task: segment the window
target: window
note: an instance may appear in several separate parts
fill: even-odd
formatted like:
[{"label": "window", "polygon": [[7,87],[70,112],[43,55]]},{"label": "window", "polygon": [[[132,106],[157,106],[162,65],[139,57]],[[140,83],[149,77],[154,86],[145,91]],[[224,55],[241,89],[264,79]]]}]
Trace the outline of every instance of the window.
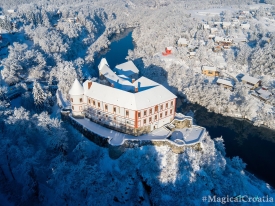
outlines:
[{"label": "window", "polygon": [[79,110],[82,111],[82,106],[81,107],[80,105]]},{"label": "window", "polygon": [[152,113],[152,109],[150,109],[149,112],[150,116]]},{"label": "window", "polygon": [[155,106],[155,112],[158,112],[158,106]]},{"label": "window", "polygon": [[116,113],[116,107],[114,107],[113,110],[114,113]]},{"label": "window", "polygon": [[100,108],[100,103],[98,103],[98,107]]},{"label": "window", "polygon": [[162,118],[162,113],[160,113],[160,118]]},{"label": "window", "polygon": [[141,116],[140,112],[138,112],[138,118],[142,117]]},{"label": "window", "polygon": [[168,112],[166,110],[165,112],[165,116],[167,116]]},{"label": "window", "polygon": [[116,120],[116,117],[114,117],[114,120]]},{"label": "window", "polygon": [[72,110],[74,110],[74,106],[72,106]]},{"label": "window", "polygon": [[149,122],[152,122],[152,117],[149,117]]},{"label": "window", "polygon": [[81,97],[80,100],[81,104],[83,100],[82,99]]},{"label": "window", "polygon": [[144,116],[148,115],[147,114],[147,111],[144,111]]},{"label": "window", "polygon": [[163,110],[163,105],[161,105],[160,108],[160,110]]},{"label": "window", "polygon": [[173,110],[171,108],[170,113],[171,115],[173,111]]},{"label": "window", "polygon": [[106,104],[105,106],[105,110],[108,110],[108,106]]},{"label": "window", "polygon": [[73,98],[71,98],[71,102],[73,102]]},{"label": "window", "polygon": [[143,123],[146,124],[146,119],[145,120],[144,118]]},{"label": "window", "polygon": [[95,101],[93,101],[93,105],[95,106]]},{"label": "window", "polygon": [[166,110],[168,107],[168,103],[166,103]]},{"label": "window", "polygon": [[99,115],[102,113],[98,112],[98,116]]},{"label": "window", "polygon": [[173,105],[173,100],[171,103],[171,108]]},{"label": "window", "polygon": [[108,115],[106,115],[106,118],[108,118]]},{"label": "window", "polygon": [[127,109],[126,111],[126,115],[128,118],[129,114],[129,111]]},{"label": "window", "polygon": [[155,115],[155,122],[157,119],[157,115]]},{"label": "window", "polygon": [[90,105],[91,101],[91,100],[89,99],[88,101]]}]

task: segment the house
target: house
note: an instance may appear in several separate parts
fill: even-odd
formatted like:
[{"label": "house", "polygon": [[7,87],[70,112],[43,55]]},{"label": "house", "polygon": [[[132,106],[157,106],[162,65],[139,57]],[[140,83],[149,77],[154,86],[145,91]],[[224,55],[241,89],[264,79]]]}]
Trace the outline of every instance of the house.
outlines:
[{"label": "house", "polygon": [[194,52],[188,52],[189,56],[189,58],[191,58],[195,56],[196,54],[196,52],[192,51]]},{"label": "house", "polygon": [[250,24],[241,24],[241,28],[244,29],[250,29]]},{"label": "house", "polygon": [[162,52],[162,55],[165,56],[172,54],[172,48],[174,48],[170,46],[165,48],[165,52]]},{"label": "house", "polygon": [[241,80],[243,80],[241,81],[252,89],[254,89],[260,86],[261,84],[261,80],[258,79],[247,75],[243,76]]},{"label": "house", "polygon": [[179,38],[178,42],[176,43],[180,46],[186,46],[184,47],[188,46],[189,42],[186,38]]},{"label": "house", "polygon": [[139,74],[139,70],[138,69],[134,64],[132,61],[127,61],[129,62],[126,62],[122,64],[117,65],[114,70],[118,76],[123,77],[121,78],[125,78],[126,75],[126,78],[130,78],[131,81],[135,81],[135,79],[137,79]]},{"label": "house", "polygon": [[218,33],[218,28],[210,28],[210,32],[211,34],[215,34]]},{"label": "house", "polygon": [[210,29],[210,25],[206,24],[204,24],[203,27],[205,30]]},{"label": "house", "polygon": [[238,19],[234,18],[232,20],[232,24],[236,25],[240,23],[240,21]]},{"label": "house", "polygon": [[207,76],[219,76],[220,73],[216,67],[206,66],[202,66],[202,74],[203,74]]},{"label": "house", "polygon": [[218,46],[214,46],[212,50],[214,51],[212,52],[218,52],[222,51],[222,46],[216,45]]},{"label": "house", "polygon": [[214,22],[214,24],[215,26],[220,25],[224,24],[222,23],[224,22]]},{"label": "house", "polygon": [[221,47],[222,45],[224,49],[229,49],[233,43],[233,39],[226,37],[220,37],[216,36],[215,38],[215,42],[219,44]]},{"label": "house", "polygon": [[238,18],[240,20],[245,20],[246,18],[247,17],[243,15],[239,15]]},{"label": "house", "polygon": [[227,89],[233,90],[233,85],[231,81],[219,78],[217,81],[217,85],[220,85]]},{"label": "house", "polygon": [[[75,117],[83,118],[84,116],[97,123],[109,128],[122,132],[134,135],[139,135],[151,132],[153,130],[161,127],[172,122],[175,116],[176,96],[163,86],[145,77],[141,77],[133,83],[128,82],[134,86],[134,91],[128,91],[123,88],[118,88],[114,85],[110,86],[87,80],[81,85],[77,79],[74,82],[69,92],[72,110],[72,115]],[[99,69],[106,65],[107,61],[103,60],[99,65]]]},{"label": "house", "polygon": [[222,22],[222,24],[223,28],[227,28],[231,26],[231,22]]},{"label": "house", "polygon": [[15,10],[11,9],[7,10],[8,13],[15,13]]},{"label": "house", "polygon": [[263,88],[260,88],[256,90],[256,92],[258,96],[258,98],[264,101],[267,101],[272,95],[272,93],[267,90]]}]

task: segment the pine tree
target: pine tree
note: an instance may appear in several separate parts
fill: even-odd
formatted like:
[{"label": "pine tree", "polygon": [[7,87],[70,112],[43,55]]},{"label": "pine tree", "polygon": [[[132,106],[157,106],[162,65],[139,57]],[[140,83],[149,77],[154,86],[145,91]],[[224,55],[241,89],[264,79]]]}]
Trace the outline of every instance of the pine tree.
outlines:
[{"label": "pine tree", "polygon": [[44,109],[46,100],[47,100],[47,96],[46,94],[41,87],[41,85],[36,81],[34,81],[33,90],[33,96],[34,100],[35,108],[37,111],[42,111]]}]

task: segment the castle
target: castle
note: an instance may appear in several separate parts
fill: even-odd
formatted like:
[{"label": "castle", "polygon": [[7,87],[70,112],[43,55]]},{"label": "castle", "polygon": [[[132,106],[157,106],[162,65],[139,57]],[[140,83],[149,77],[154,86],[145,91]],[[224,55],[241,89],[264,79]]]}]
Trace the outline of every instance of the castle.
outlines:
[{"label": "castle", "polygon": [[98,66],[100,78],[98,82],[87,80],[81,85],[77,78],[74,82],[69,92],[73,117],[81,118],[85,117],[95,122],[109,128],[122,132],[138,136],[142,134],[148,133],[169,123],[175,118],[176,100],[177,97],[163,86],[145,77],[141,77],[137,79],[139,71],[131,61],[116,66],[115,71],[111,70],[105,58],[103,58]]}]

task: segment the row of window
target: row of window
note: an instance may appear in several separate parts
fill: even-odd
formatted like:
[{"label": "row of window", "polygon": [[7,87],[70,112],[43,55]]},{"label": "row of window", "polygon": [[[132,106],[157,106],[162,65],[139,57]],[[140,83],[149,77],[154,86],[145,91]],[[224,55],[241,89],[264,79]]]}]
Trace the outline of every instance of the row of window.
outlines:
[{"label": "row of window", "polygon": [[[158,111],[159,106],[157,104],[154,109],[155,113],[159,112]],[[148,112],[147,114],[148,110],[144,110],[143,112],[143,116],[147,116]],[[153,115],[152,114],[153,111],[151,107],[149,110],[149,115]],[[162,111],[164,107],[164,105],[160,105],[160,111]],[[168,109],[168,103],[165,104],[165,109]],[[141,112],[138,112],[138,116],[140,119],[141,115]],[[171,101],[170,104],[171,107],[173,107],[173,101]]]},{"label": "row of window", "polygon": [[[154,121],[157,121],[158,119],[158,115],[155,115],[154,118]],[[167,117],[168,113],[168,111],[165,111],[164,113],[164,117]],[[152,122],[153,118],[151,117],[149,117],[149,123],[153,122],[153,120]],[[145,119],[143,119],[143,124],[146,124],[147,122],[147,120]],[[173,113],[173,109],[170,109],[170,115],[174,114]],[[158,114],[161,115],[159,117],[160,119],[163,118],[163,113]]]},{"label": "row of window", "polygon": [[[82,103],[83,101],[83,99],[81,98],[79,98],[79,102]],[[71,98],[71,102],[73,102],[73,98]]]},{"label": "row of window", "polygon": [[[148,110],[144,110],[143,112],[143,116],[152,115],[153,111],[153,109],[151,108]],[[160,111],[162,111],[165,105],[165,109],[168,109],[169,104],[167,103],[163,104],[161,104],[160,107]],[[96,103],[95,100],[88,99],[88,103],[93,106],[96,107]],[[159,110],[159,106],[157,104],[154,109],[154,111],[156,114]],[[104,107],[105,111],[108,111],[108,106],[106,103]],[[127,109],[125,113],[126,117],[129,117],[129,112]],[[117,112],[117,108],[115,107],[113,107],[113,112],[115,113]],[[141,112],[138,112],[138,118],[141,118]],[[100,102],[97,103],[98,108],[102,107],[101,106]],[[173,107],[173,101],[171,101],[170,104],[171,107]],[[83,102],[83,99],[81,98],[78,100],[81,102]],[[71,98],[71,102],[73,102],[73,98]],[[166,111],[165,113],[166,115],[164,116],[167,116]]]}]

